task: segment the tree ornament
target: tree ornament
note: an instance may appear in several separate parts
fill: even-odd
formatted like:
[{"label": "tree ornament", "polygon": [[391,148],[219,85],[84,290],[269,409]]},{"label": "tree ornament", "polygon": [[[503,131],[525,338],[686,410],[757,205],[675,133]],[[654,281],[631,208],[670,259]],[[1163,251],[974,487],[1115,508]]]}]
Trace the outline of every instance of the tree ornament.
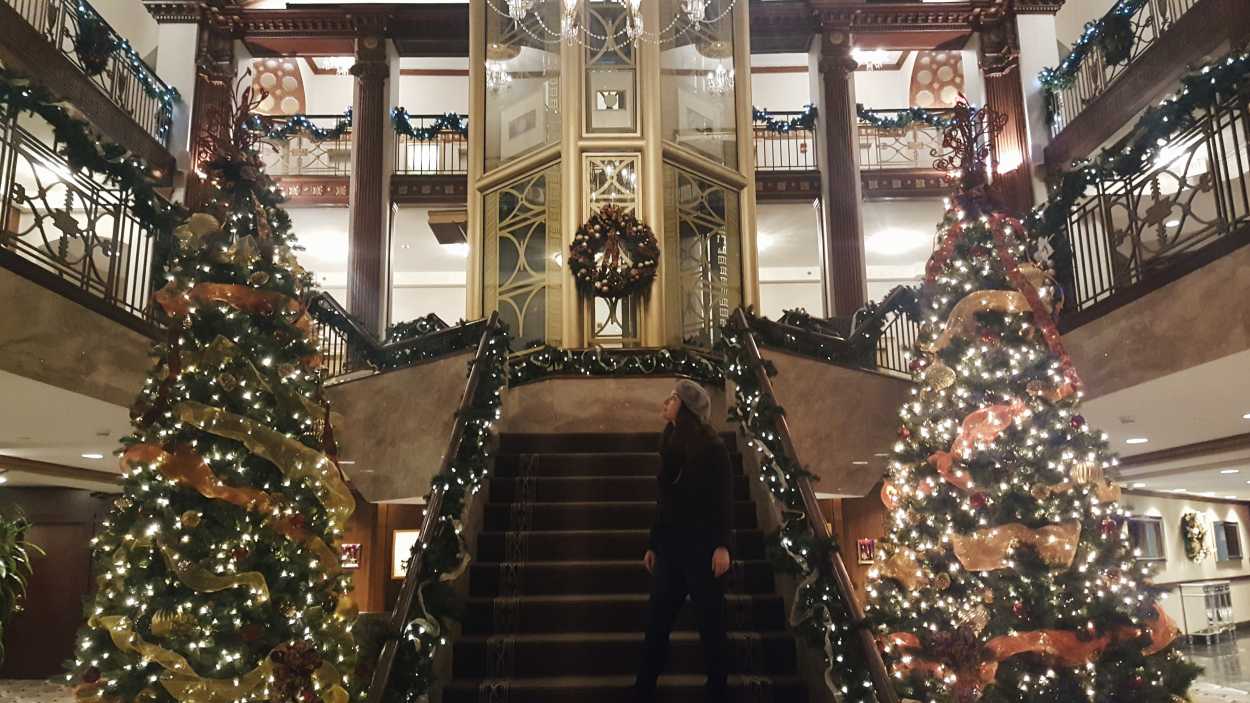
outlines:
[{"label": "tree ornament", "polygon": [[1111,518],[1107,518],[1102,521],[1100,525],[1102,533],[1105,537],[1110,537],[1116,534],[1120,531],[1120,526],[1118,522]]},{"label": "tree ornament", "polygon": [[202,515],[199,511],[191,510],[183,512],[180,516],[180,521],[183,526],[190,528],[198,527],[201,523]]},{"label": "tree ornament", "polygon": [[263,626],[258,623],[249,623],[241,628],[239,632],[242,640],[246,642],[255,642],[263,637],[265,630]]},{"label": "tree ornament", "polygon": [[263,271],[257,271],[248,276],[248,284],[254,287],[261,287],[268,283],[270,279],[270,273]]},{"label": "tree ornament", "polygon": [[970,504],[976,509],[981,509],[985,508],[989,501],[989,498],[987,494],[982,492],[977,492],[972,495],[969,500]]},{"label": "tree ornament", "polygon": [[935,390],[943,390],[953,385],[956,380],[956,373],[939,360],[924,372],[923,382],[926,386]]},{"label": "tree ornament", "polygon": [[150,621],[149,630],[154,637],[161,638],[168,638],[176,636],[183,636],[195,626],[195,618],[189,613],[162,609],[154,613]]},{"label": "tree ornament", "polygon": [[1012,606],[1012,613],[1018,618],[1023,618],[1027,613],[1027,609],[1024,603],[1020,601],[1015,601]]},{"label": "tree ornament", "polygon": [[1044,500],[1050,496],[1052,492],[1049,486],[1039,483],[1033,485],[1030,489],[1030,495],[1036,500]]},{"label": "tree ornament", "polygon": [[613,300],[644,292],[649,288],[655,277],[660,255],[658,243],[650,227],[638,221],[634,213],[608,203],[591,215],[590,219],[579,228],[570,247],[568,265],[579,290],[585,295],[595,295]]},{"label": "tree ornament", "polygon": [[216,381],[225,391],[230,392],[234,391],[238,386],[238,380],[232,373],[224,372],[216,377]]},{"label": "tree ornament", "polygon": [[898,435],[899,439],[904,440],[908,440],[911,436],[911,431],[905,426],[900,426],[898,430]]},{"label": "tree ornament", "polygon": [[1074,463],[1071,468],[1069,474],[1073,482],[1079,485],[1100,484],[1105,481],[1104,469],[1099,462],[1087,460],[1083,460]]},{"label": "tree ornament", "polygon": [[89,684],[93,684],[99,681],[101,674],[100,670],[96,667],[93,666],[88,668],[83,672],[81,677],[84,682]]},{"label": "tree ornament", "polygon": [[1072,428],[1078,430],[1085,426],[1086,423],[1085,418],[1081,415],[1074,415],[1072,418],[1070,423]]},{"label": "tree ornament", "polygon": [[941,591],[945,591],[949,589],[952,583],[949,575],[945,573],[939,573],[933,578],[933,583],[936,588]]}]

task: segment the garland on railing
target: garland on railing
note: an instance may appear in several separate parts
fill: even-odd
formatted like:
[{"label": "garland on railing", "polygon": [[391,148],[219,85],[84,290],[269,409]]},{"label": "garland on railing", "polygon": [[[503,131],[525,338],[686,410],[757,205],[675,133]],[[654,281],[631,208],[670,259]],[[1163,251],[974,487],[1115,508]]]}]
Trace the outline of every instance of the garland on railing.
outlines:
[{"label": "garland on railing", "polygon": [[615,377],[661,375],[679,375],[710,384],[723,384],[725,377],[718,361],[687,349],[636,350],[595,348],[587,350],[572,350],[543,346],[533,351],[516,357],[510,362],[508,386],[517,386],[555,376],[610,376]]},{"label": "garland on railing", "polygon": [[[875,699],[871,675],[861,647],[854,637],[850,614],[845,607],[827,564],[838,547],[834,540],[817,537],[825,533],[807,524],[799,481],[814,479],[812,475],[785,452],[775,422],[785,411],[771,396],[766,396],[748,357],[742,335],[750,333],[726,326],[721,346],[726,358],[726,377],[735,384],[735,404],[730,411],[730,420],[738,423],[748,440],[747,446],[756,449],[764,482],[781,508],[782,524],[775,538],[778,566],[792,571],[799,581],[790,617],[791,625],[800,636],[824,653],[827,685],[838,690],[847,703],[872,703]],[[776,369],[768,361],[761,361],[769,376],[775,375]]]},{"label": "garland on railing", "polygon": [[946,129],[953,124],[953,119],[938,112],[913,107],[903,110],[890,110],[882,111],[870,110],[863,105],[857,103],[856,108],[858,117],[861,122],[878,129],[903,129],[915,123],[920,123],[940,129]]},{"label": "garland on railing", "polygon": [[[435,313],[431,312],[424,316],[410,320],[389,325],[386,332],[385,343],[390,343],[404,341],[411,338],[420,337],[449,328],[448,324]],[[465,324],[464,320],[460,320],[457,324],[461,326]]]},{"label": "garland on railing", "polygon": [[383,343],[366,330],[362,323],[344,310],[332,297],[323,292],[313,297],[308,304],[308,312],[316,321],[337,331],[344,339],[354,359],[359,359],[378,372],[411,366],[419,362],[462,349],[479,337],[486,320],[462,321],[450,327],[433,313],[411,321],[398,323],[388,328],[387,340]]},{"label": "garland on railing", "polygon": [[429,497],[437,490],[442,493],[438,516],[427,544],[414,545],[413,557],[421,550],[421,570],[415,605],[401,636],[388,690],[396,692],[398,701],[413,703],[423,699],[435,682],[434,659],[439,649],[446,645],[450,622],[457,618],[453,584],[467,569],[471,559],[461,536],[463,514],[470,499],[487,481],[491,467],[492,425],[499,417],[502,389],[507,381],[505,367],[508,351],[508,333],[500,326],[482,330],[488,337],[479,381],[467,412],[458,415],[457,421],[464,423],[463,434],[454,458],[432,481]]},{"label": "garland on railing", "polygon": [[305,115],[299,114],[284,118],[254,114],[249,117],[248,128],[262,135],[262,138],[269,140],[288,140],[294,135],[303,134],[317,142],[337,140],[351,130],[353,117],[352,109],[350,105],[332,128],[324,128],[315,124]]},{"label": "garland on railing", "polygon": [[[79,20],[79,33],[83,32],[84,24],[89,38],[85,40],[90,46],[83,45],[92,66],[88,69],[88,75],[95,75],[103,70],[107,56],[119,51],[132,69],[146,95],[160,102],[160,113],[157,126],[159,139],[165,140],[172,126],[173,103],[181,98],[176,88],[167,85],[157,77],[128,42],[114,31],[91,5],[84,0],[77,0],[76,7]],[[104,41],[100,32],[107,32],[112,40]],[[90,73],[97,65],[100,69],[94,73]],[[110,47],[106,53],[100,54],[105,47]]]},{"label": "garland on railing", "polygon": [[803,130],[813,130],[817,113],[814,105],[808,104],[798,116],[782,119],[778,118],[768,110],[754,107],[752,109],[752,120],[758,126],[762,126],[766,131],[783,134]]},{"label": "garland on railing", "polygon": [[1105,150],[1093,160],[1076,162],[1076,168],[1063,174],[1054,185],[1050,199],[1032,211],[1025,222],[1033,235],[1044,237],[1057,235],[1064,231],[1070,212],[1090,186],[1102,182],[1128,179],[1148,168],[1171,139],[1191,128],[1211,110],[1224,101],[1250,89],[1250,53],[1236,53],[1206,66],[1182,78],[1182,89],[1146,112],[1125,140]]},{"label": "garland on railing", "polygon": [[1136,41],[1132,24],[1133,17],[1143,9],[1149,0],[1120,0],[1100,19],[1087,23],[1081,36],[1077,40],[1068,54],[1056,68],[1044,68],[1037,77],[1047,95],[1048,120],[1052,121],[1057,114],[1055,94],[1071,85],[1089,53],[1096,47],[1102,49],[1106,65],[1116,65],[1129,59]]},{"label": "garland on railing", "polygon": [[60,153],[75,171],[85,169],[105,176],[121,190],[130,192],[133,197],[132,207],[136,218],[154,233],[155,247],[153,261],[162,268],[156,272],[163,278],[163,263],[171,250],[173,229],[189,216],[182,206],[167,201],[159,195],[153,179],[160,176],[159,172],[121,146],[102,137],[79,114],[74,108],[31,80],[0,66],[0,105],[6,118],[21,112],[37,115],[51,126]]},{"label": "garland on railing", "polygon": [[395,130],[399,134],[418,141],[431,141],[437,138],[439,134],[446,132],[452,132],[462,137],[468,137],[468,116],[455,113],[446,113],[435,118],[431,125],[424,127],[418,127],[413,125],[409,114],[404,107],[393,107],[391,111],[391,120]]}]

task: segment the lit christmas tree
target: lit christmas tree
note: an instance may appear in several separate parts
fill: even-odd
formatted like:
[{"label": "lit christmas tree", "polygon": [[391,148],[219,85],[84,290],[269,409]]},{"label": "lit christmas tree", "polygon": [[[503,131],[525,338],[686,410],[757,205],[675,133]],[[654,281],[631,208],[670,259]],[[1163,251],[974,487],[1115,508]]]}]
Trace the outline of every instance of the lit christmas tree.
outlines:
[{"label": "lit christmas tree", "polygon": [[891,521],[869,584],[870,611],[902,698],[937,703],[1118,703],[1170,703],[1181,700],[1198,671],[1169,647],[1179,633],[1147,585],[1148,570],[1136,562],[1128,544],[1118,488],[1105,475],[1117,463],[1103,436],[1078,413],[1082,385],[1052,320],[1058,292],[1048,275],[1028,261],[1024,227],[995,209],[986,185],[990,135],[1003,126],[1001,117],[962,105],[943,145],[951,151],[937,165],[960,181],[960,192],[948,210],[921,294],[924,320],[913,363],[919,384],[900,412],[902,422],[882,497]]},{"label": "lit christmas tree", "polygon": [[204,212],[193,213],[178,230],[165,286],[154,297],[169,319],[168,339],[152,349],[157,363],[132,409],[133,433],[122,441],[123,490],[93,543],[97,587],[69,677],[81,700],[123,703],[135,701],[198,703],[260,702],[343,703],[350,700],[345,675],[353,670],[355,649],[350,633],[356,609],[348,594],[350,579],[338,566],[337,544],[355,501],[336,463],[327,405],[320,402],[319,356],[309,336],[310,321],[301,299],[312,280],[292,256],[293,238],[277,187],[262,171],[247,118],[255,104],[244,90],[229,131],[213,147],[214,158],[204,169],[216,193]]}]

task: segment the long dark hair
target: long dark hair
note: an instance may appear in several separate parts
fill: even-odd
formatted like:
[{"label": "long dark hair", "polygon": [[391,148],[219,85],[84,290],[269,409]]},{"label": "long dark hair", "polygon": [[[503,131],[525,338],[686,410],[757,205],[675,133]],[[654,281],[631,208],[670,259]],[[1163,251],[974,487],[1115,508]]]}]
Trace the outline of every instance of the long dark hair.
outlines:
[{"label": "long dark hair", "polygon": [[676,453],[686,457],[698,456],[701,449],[716,439],[716,432],[714,428],[692,412],[685,404],[679,401],[679,408],[675,422],[666,427],[663,435],[662,446],[663,450]]}]

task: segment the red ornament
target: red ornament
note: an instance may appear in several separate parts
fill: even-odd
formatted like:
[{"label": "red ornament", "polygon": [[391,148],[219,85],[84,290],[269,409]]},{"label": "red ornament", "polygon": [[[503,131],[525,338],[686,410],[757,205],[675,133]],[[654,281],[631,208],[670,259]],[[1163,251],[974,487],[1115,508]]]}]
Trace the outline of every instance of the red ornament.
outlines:
[{"label": "red ornament", "polygon": [[291,522],[292,526],[298,529],[303,529],[306,525],[306,517],[302,514],[297,514],[291,518]]},{"label": "red ornament", "polygon": [[898,433],[898,437],[903,440],[909,439],[911,435],[910,430],[904,426],[900,426]]},{"label": "red ornament", "polygon": [[970,502],[975,509],[983,509],[988,503],[988,495],[982,492],[976,492],[970,498]]},{"label": "red ornament", "polygon": [[998,344],[1001,340],[1001,334],[993,330],[983,330],[980,335],[980,340],[985,344],[993,346]]},{"label": "red ornament", "polygon": [[261,638],[264,633],[264,627],[257,623],[249,623],[241,628],[240,633],[241,639],[246,642],[253,642]]},{"label": "red ornament", "polygon": [[101,673],[99,669],[93,666],[84,671],[82,678],[85,683],[92,684],[96,683],[100,679]]},{"label": "red ornament", "polygon": [[1076,415],[1071,418],[1071,425],[1073,429],[1080,429],[1085,426],[1085,418],[1081,415]]},{"label": "red ornament", "polygon": [[232,558],[237,561],[245,559],[248,556],[249,552],[248,550],[242,547],[236,547],[231,553]]},{"label": "red ornament", "polygon": [[1012,614],[1019,618],[1023,618],[1027,612],[1027,610],[1023,602],[1018,601],[1013,604],[1012,609]]},{"label": "red ornament", "polygon": [[1109,537],[1115,534],[1120,529],[1118,524],[1113,518],[1107,518],[1102,521],[1100,525],[1103,536]]}]

